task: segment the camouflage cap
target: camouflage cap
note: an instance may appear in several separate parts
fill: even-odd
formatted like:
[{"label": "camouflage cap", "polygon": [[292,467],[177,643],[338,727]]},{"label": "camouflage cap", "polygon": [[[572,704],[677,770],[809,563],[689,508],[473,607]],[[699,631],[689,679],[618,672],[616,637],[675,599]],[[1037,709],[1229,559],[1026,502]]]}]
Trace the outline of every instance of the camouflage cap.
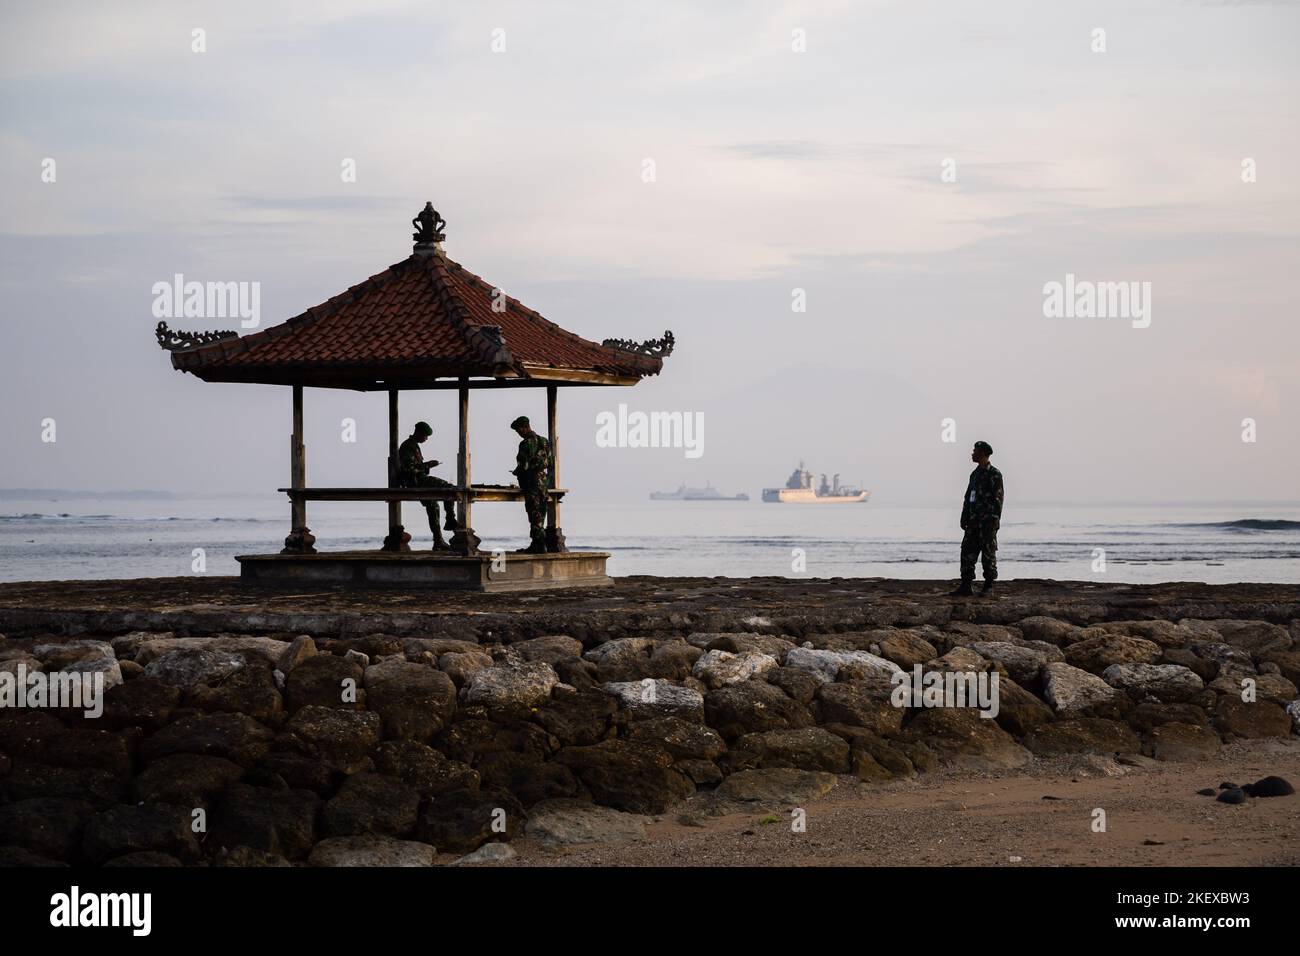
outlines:
[{"label": "camouflage cap", "polygon": [[419,434],[432,435],[433,431],[432,427],[426,422],[420,420],[414,427],[415,432]]},{"label": "camouflage cap", "polygon": [[974,443],[974,449],[983,451],[987,455],[991,455],[993,451],[992,447],[986,442],[981,440]]},{"label": "camouflage cap", "polygon": [[513,430],[522,427],[530,426],[530,422],[527,416],[520,416],[511,422],[510,426]]}]

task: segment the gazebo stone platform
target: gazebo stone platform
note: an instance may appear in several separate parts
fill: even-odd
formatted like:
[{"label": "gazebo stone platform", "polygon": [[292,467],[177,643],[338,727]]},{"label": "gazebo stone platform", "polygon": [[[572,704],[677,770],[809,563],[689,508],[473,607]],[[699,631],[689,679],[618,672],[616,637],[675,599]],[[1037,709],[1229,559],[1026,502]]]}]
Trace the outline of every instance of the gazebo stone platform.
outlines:
[{"label": "gazebo stone platform", "polygon": [[606,573],[607,552],[570,552],[540,554],[478,554],[465,556],[444,552],[349,551],[306,554],[243,555],[236,558],[241,567],[240,581],[247,585],[273,587],[327,587],[343,585],[358,587],[418,587],[486,592],[528,591],[570,587],[602,587],[613,583]]},{"label": "gazebo stone platform", "polygon": [[[241,337],[237,332],[179,332],[160,322],[155,332],[159,345],[171,353],[173,367],[209,382],[283,385],[291,389],[290,482],[282,489],[289,502],[289,533],[279,554],[241,556],[241,582],[263,586],[350,585],[484,591],[525,590],[606,585],[606,553],[571,551],[560,522],[561,505],[569,491],[559,485],[558,390],[563,387],[631,386],[660,371],[675,342],[671,333],[643,342],[612,338],[595,343],[560,327],[448,258],[443,249],[445,222],[428,202],[412,222],[414,246],[410,256],[340,294],[280,324]],[[543,388],[551,465],[545,489],[544,542],[535,540],[529,553],[483,553],[471,519],[475,503],[525,502],[524,490],[518,486],[473,482],[468,403],[474,389]],[[357,488],[307,484],[303,394],[309,387],[387,394],[389,450],[385,480]],[[437,487],[402,485],[398,473],[400,393],[416,393],[426,405],[431,395],[455,390],[458,443],[454,481]],[[388,514],[387,535],[375,534],[377,550],[319,553],[307,521],[308,502],[386,502]],[[454,515],[450,551],[414,552],[402,518],[403,503],[439,501]]]}]

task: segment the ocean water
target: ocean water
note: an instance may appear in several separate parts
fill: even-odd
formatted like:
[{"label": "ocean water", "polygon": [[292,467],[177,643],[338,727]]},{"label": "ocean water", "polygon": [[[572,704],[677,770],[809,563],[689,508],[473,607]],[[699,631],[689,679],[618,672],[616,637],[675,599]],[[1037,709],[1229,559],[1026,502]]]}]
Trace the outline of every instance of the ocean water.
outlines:
[{"label": "ocean water", "polygon": [[[608,551],[610,574],[734,576],[956,578],[960,536],[955,509],[893,506],[879,503],[805,506],[743,502],[642,502],[622,504],[574,503],[563,508],[562,525],[571,548]],[[1000,576],[1136,583],[1170,581],[1299,583],[1300,579],[1300,505],[1281,507],[1018,507],[1006,514],[999,537]],[[0,498],[0,581],[123,578],[192,575],[196,549],[202,549],[207,575],[237,574],[236,554],[278,552],[288,531],[288,501],[273,494],[232,497],[183,497],[163,499]],[[387,530],[383,503],[310,503],[307,517],[320,551],[377,548]],[[487,503],[476,506],[473,520],[485,548],[518,548],[528,543],[523,505]],[[405,504],[405,522],[418,548],[431,542],[422,507]],[[1104,552],[1105,570],[1098,570],[1097,549]]]}]

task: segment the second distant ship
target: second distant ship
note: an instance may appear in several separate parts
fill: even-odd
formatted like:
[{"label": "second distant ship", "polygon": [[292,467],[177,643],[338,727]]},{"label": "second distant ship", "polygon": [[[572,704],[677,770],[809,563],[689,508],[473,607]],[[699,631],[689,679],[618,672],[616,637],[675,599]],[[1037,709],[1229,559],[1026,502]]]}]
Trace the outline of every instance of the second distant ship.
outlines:
[{"label": "second distant ship", "polygon": [[784,488],[769,488],[762,491],[763,502],[780,503],[863,503],[869,499],[871,491],[840,484],[838,474],[834,475],[832,482],[828,482],[825,474],[821,475],[820,485],[814,490],[812,483],[812,473],[804,469],[804,464],[801,460],[798,468],[792,473]]},{"label": "second distant ship", "polygon": [[741,493],[730,496],[724,495],[710,484],[706,484],[706,488],[689,488],[683,484],[674,492],[655,492],[650,494],[651,500],[726,501],[749,501],[749,494]]}]

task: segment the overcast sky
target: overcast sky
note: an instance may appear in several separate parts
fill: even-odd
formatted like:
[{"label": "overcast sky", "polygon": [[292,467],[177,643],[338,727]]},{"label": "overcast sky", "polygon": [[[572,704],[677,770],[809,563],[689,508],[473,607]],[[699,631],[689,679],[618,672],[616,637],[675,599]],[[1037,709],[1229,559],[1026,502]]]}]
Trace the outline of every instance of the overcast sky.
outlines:
[{"label": "overcast sky", "polygon": [[[260,282],[262,326],[279,323],[410,254],[410,218],[429,199],[447,220],[446,254],[563,326],[589,338],[677,336],[663,374],[631,389],[571,389],[560,394],[564,484],[604,501],[710,480],[727,493],[781,484],[796,463],[864,482],[886,503],[959,497],[973,440],[991,441],[1011,499],[1084,502],[1295,499],[1300,482],[1300,342],[1294,293],[1300,269],[1299,9],[1293,3],[1189,2],[585,3],[223,2],[45,3],[4,6],[0,131],[0,486],[258,492],[288,483],[289,390],[206,383],[175,371],[153,340],[152,286],[181,272],[188,280]],[[309,484],[382,484],[387,447],[384,396],[309,390],[306,401]],[[595,416],[618,406],[704,415],[705,451],[596,448]],[[516,413],[544,419],[544,392],[473,395],[474,477],[508,482]],[[1122,318],[1045,318],[1043,286],[1076,279],[1151,283],[1149,328]],[[405,395],[403,428],[424,417],[436,427],[431,458],[454,459],[454,392]],[[238,328],[237,320],[179,320],[180,329]],[[358,442],[341,441],[342,418],[358,420]],[[956,444],[942,442],[943,419],[956,420]],[[58,441],[42,442],[42,420],[53,418]],[[805,290],[807,312],[792,312],[793,289]],[[1242,442],[1244,418],[1255,419],[1257,441]],[[192,51],[194,29],[205,30],[206,53]]]}]

